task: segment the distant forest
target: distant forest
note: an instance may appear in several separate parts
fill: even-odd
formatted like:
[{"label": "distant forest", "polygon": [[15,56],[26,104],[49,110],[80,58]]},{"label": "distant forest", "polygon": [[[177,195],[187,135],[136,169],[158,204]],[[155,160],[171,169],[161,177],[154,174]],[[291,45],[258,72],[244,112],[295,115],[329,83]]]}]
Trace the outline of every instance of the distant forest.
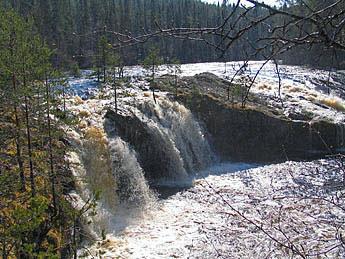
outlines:
[{"label": "distant forest", "polygon": [[[55,50],[53,63],[56,67],[67,69],[76,64],[82,68],[95,66],[100,39],[105,36],[110,44],[115,42],[115,37],[109,32],[114,31],[134,35],[138,35],[157,30],[159,26],[163,28],[172,27],[214,27],[220,24],[223,20],[234,8],[234,4],[214,4],[209,4],[196,0],[13,0],[2,2],[6,8],[13,8],[23,16],[33,17],[36,28],[51,48]],[[253,59],[265,59],[265,52],[255,55],[255,50],[261,47],[257,40],[270,35],[270,27],[277,22],[272,18],[245,33],[223,56],[212,45],[192,40],[163,37],[157,37],[143,44],[122,48],[119,52],[126,65],[136,64],[142,62],[153,45],[160,50],[160,54],[166,62],[176,58],[183,63],[214,61],[232,61],[243,60],[249,56]],[[344,66],[341,61],[345,59],[344,53],[337,53],[335,62],[334,55],[320,55],[325,53],[322,46],[315,44],[313,48],[298,47],[280,57],[285,63],[294,64],[316,64],[320,66]],[[298,12],[303,12],[303,8],[298,7],[298,1],[287,1],[281,8],[298,9]],[[252,12],[253,20],[264,15],[268,11],[262,8],[255,8]],[[208,35],[207,40],[214,44],[221,44],[221,38],[216,35],[212,36]],[[327,4],[333,0],[309,0],[315,4]],[[236,26],[243,27],[244,23],[251,23],[249,19],[242,19]],[[244,9],[239,8],[237,18]]]}]

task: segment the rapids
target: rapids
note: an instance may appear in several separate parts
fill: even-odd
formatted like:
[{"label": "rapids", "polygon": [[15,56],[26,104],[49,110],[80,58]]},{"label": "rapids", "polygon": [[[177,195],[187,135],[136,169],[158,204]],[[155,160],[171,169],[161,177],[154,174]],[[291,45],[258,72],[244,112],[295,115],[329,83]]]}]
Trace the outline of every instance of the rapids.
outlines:
[{"label": "rapids", "polygon": [[[312,238],[322,236],[333,244],[337,243],[329,237],[334,234],[334,229],[322,221],[330,219],[327,213],[327,204],[321,203],[318,211],[297,202],[299,198],[275,200],[284,196],[296,195],[294,188],[304,189],[312,179],[312,184],[326,181],[320,173],[327,172],[327,161],[323,160],[307,163],[290,162],[263,167],[258,165],[228,162],[220,163],[212,149],[211,140],[205,130],[186,107],[169,99],[166,93],[157,93],[157,105],[151,98],[147,98],[150,92],[145,92],[145,82],[140,79],[143,73],[140,67],[127,68],[127,76],[132,76],[133,89],[119,89],[119,95],[127,96],[119,99],[119,115],[135,117],[147,130],[150,145],[138,145],[120,134],[116,125],[116,120],[105,118],[105,114],[112,106],[111,94],[101,97],[97,96],[97,85],[94,78],[70,79],[71,94],[77,93],[85,98],[83,102],[77,102],[71,97],[68,103],[69,108],[74,114],[87,113],[88,117],[69,133],[69,137],[75,149],[68,157],[76,182],[76,191],[73,195],[76,206],[82,207],[85,202],[99,193],[95,214],[88,215],[85,226],[93,241],[83,245],[88,248],[79,250],[79,257],[128,258],[258,258],[264,255],[270,258],[282,257],[282,253],[277,245],[259,231],[257,226],[269,223],[274,226],[277,222],[269,222],[268,218],[277,219],[277,211],[282,207],[292,212],[286,216],[285,228],[291,223],[294,228],[301,228],[296,219],[301,216],[306,224],[303,229],[305,239],[298,235],[296,241],[301,246],[314,251],[322,251],[328,248]],[[327,80],[330,90],[335,97],[341,98],[342,77],[340,73],[330,77],[326,70],[311,79],[312,69],[299,68],[296,78],[293,74],[295,67],[283,66],[282,71],[285,84],[302,84],[310,91],[318,91],[318,95],[328,94],[329,90],[320,86]],[[222,63],[182,65],[182,75],[190,76],[202,72],[212,72],[224,78],[238,67],[241,63],[228,64],[226,74]],[[262,73],[260,81],[277,81],[275,71],[271,63]],[[261,62],[252,62],[246,70],[253,75],[261,66]],[[343,211],[332,208],[332,216],[342,221]],[[236,210],[243,212],[246,217],[254,221],[257,225],[249,224]],[[280,232],[273,231],[272,235],[280,240],[285,238]],[[339,172],[332,174],[332,180],[339,180]],[[333,256],[344,254],[339,250],[334,250]],[[325,197],[332,197],[335,191],[331,190]],[[326,111],[323,115],[333,117],[333,113]],[[164,74],[166,70],[163,65],[159,74]],[[97,98],[87,99],[91,92]],[[227,200],[233,204],[235,210],[228,204],[223,199]],[[314,174],[309,174],[305,172],[319,172]],[[309,217],[312,213],[316,218]],[[343,132],[343,126],[338,129]],[[156,170],[150,172],[147,168]]]},{"label": "rapids", "polygon": [[[126,222],[138,217],[149,208],[156,205],[156,197],[160,195],[157,191],[161,189],[164,193],[165,186],[174,185],[191,186],[195,173],[210,166],[216,159],[205,136],[205,132],[190,112],[182,105],[172,101],[161,95],[156,105],[149,99],[144,99],[135,106],[131,106],[127,112],[140,119],[143,124],[147,125],[150,135],[149,145],[154,147],[154,153],[158,157],[140,157],[133,146],[121,138],[117,133],[114,121],[104,118],[104,107],[95,100],[85,100],[79,109],[75,104],[69,108],[77,114],[81,111],[87,111],[90,115],[88,125],[79,125],[80,129],[72,130],[69,136],[76,150],[68,156],[76,181],[79,197],[75,199],[77,203],[85,202],[99,193],[99,199],[97,203],[97,214],[90,216],[88,229],[97,240],[105,233],[116,233],[126,227]],[[141,161],[160,159],[163,152],[165,160],[153,161],[157,164],[163,164],[158,169],[162,170],[157,178],[152,178],[149,183],[145,177],[150,172],[145,172],[141,165]],[[121,226],[116,225],[121,217]],[[103,106],[110,105],[104,101]],[[126,216],[130,213],[134,218]]]}]

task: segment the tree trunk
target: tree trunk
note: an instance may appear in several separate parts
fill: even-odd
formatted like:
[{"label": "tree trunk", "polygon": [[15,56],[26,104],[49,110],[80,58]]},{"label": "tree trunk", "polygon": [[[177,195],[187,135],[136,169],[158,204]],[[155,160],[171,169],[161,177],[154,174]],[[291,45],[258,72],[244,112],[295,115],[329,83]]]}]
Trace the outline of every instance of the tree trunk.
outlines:
[{"label": "tree trunk", "polygon": [[8,258],[6,248],[6,243],[7,242],[3,241],[2,246],[2,255],[3,259],[7,259]]},{"label": "tree trunk", "polygon": [[63,93],[62,91],[63,97],[63,114],[64,112],[63,116],[65,117],[66,113],[66,95],[65,90],[66,92],[65,86],[63,86]]},{"label": "tree trunk", "polygon": [[32,155],[31,133],[30,128],[29,115],[28,102],[28,98],[25,94],[25,112],[26,124],[27,138],[27,142],[29,161],[30,178],[31,190],[32,196],[33,198],[36,194],[36,191],[35,180],[33,164]]},{"label": "tree trunk", "polygon": [[103,83],[107,82],[106,81],[106,67],[104,63],[103,68]]},{"label": "tree trunk", "polygon": [[[16,129],[15,129],[16,149],[16,154],[19,170],[19,174],[21,185],[21,191],[25,191],[26,190],[25,181],[24,166],[21,151],[22,150],[20,136],[20,124],[18,115],[17,104],[17,100],[14,100],[13,111],[14,109],[15,121],[15,125]],[[12,76],[12,84],[14,92],[15,97],[13,98],[17,98],[17,97],[16,77],[14,73]]]},{"label": "tree trunk", "polygon": [[177,76],[176,71],[174,77],[175,75],[175,83],[174,81],[175,85],[175,94],[176,98],[178,94],[177,79]]},{"label": "tree trunk", "polygon": [[[35,180],[33,163],[32,154],[32,145],[30,124],[29,117],[29,103],[27,94],[26,92],[24,97],[25,113],[26,128],[27,136],[27,146],[28,150],[29,168],[30,178],[31,192],[33,198],[36,194],[36,191]],[[24,91],[28,91],[27,86],[26,76],[25,69],[25,58],[24,58],[22,63],[23,75],[23,85]]]},{"label": "tree trunk", "polygon": [[[102,59],[103,65],[102,63],[103,67],[103,83],[107,82],[106,81],[106,43],[104,43],[102,47],[103,47],[102,50],[102,57],[103,61]],[[106,37],[106,26],[104,26],[103,32],[103,36]]]},{"label": "tree trunk", "polygon": [[47,101],[46,99],[47,105],[47,121],[48,131],[49,151],[49,155],[50,171],[50,175],[51,187],[53,203],[54,211],[56,214],[57,208],[56,192],[55,188],[56,188],[55,184],[54,165],[53,153],[52,142],[51,126],[50,111],[50,89],[48,81],[48,79],[46,76],[46,95]]},{"label": "tree trunk", "polygon": [[153,63],[152,66],[152,82],[151,86],[154,102],[156,105],[157,103],[155,93],[155,63]]},{"label": "tree trunk", "polygon": [[114,92],[114,99],[115,111],[116,115],[118,113],[117,98],[117,93],[116,78],[116,72],[114,68],[113,74],[113,78]]},{"label": "tree trunk", "polygon": [[76,259],[78,258],[77,253],[77,237],[76,239],[77,226],[76,219],[74,219],[73,228],[73,258]]}]

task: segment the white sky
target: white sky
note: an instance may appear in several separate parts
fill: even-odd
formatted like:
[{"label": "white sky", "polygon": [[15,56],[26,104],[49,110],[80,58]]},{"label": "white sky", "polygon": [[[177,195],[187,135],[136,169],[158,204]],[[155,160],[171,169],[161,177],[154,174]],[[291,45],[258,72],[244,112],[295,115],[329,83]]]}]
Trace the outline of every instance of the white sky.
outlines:
[{"label": "white sky", "polygon": [[[278,0],[262,0],[260,1],[270,5],[274,5],[277,4]],[[223,1],[221,0],[203,0],[204,2],[213,3],[219,3],[217,2],[221,3]],[[238,1],[234,0],[231,0],[228,2],[232,3],[236,3]],[[243,0],[242,0],[244,4],[247,1]]]}]

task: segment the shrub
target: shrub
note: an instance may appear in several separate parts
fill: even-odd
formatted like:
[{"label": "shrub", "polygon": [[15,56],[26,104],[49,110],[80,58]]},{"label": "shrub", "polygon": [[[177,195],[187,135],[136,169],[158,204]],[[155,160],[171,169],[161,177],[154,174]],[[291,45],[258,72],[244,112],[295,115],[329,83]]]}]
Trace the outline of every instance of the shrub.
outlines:
[{"label": "shrub", "polygon": [[272,87],[270,85],[264,84],[262,84],[258,86],[258,89],[261,90],[266,90],[264,89],[272,90]]}]

